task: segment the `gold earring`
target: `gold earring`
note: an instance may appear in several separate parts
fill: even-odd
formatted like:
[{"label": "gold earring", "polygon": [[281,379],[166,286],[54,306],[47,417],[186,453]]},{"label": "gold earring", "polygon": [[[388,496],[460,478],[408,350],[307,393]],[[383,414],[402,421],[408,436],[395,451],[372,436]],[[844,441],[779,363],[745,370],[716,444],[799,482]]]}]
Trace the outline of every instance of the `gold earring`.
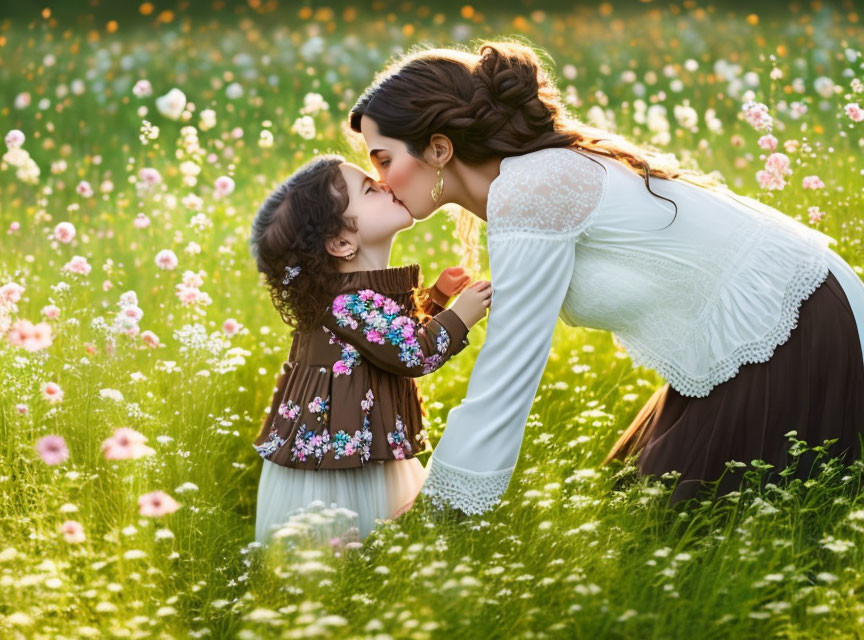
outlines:
[{"label": "gold earring", "polygon": [[437,205],[442,193],[443,189],[443,176],[441,167],[438,167],[437,174],[437,179],[436,183],[432,189],[430,193],[434,203]]}]

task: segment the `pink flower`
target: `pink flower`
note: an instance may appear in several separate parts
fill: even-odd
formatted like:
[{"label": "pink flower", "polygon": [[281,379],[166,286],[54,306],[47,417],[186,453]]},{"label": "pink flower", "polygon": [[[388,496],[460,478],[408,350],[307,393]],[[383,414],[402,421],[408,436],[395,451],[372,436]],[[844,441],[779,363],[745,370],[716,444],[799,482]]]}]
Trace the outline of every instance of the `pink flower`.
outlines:
[{"label": "pink flower", "polygon": [[20,224],[18,221],[14,221],[10,223],[9,227],[9,231],[13,233],[18,231],[20,228]]},{"label": "pink flower", "polygon": [[75,273],[83,275],[87,275],[91,272],[91,267],[85,257],[79,256],[74,256],[71,260],[64,265],[63,270],[71,273]]},{"label": "pink flower", "polygon": [[366,333],[366,337],[368,341],[375,343],[383,344],[385,342],[382,336],[378,332],[377,330],[373,329],[369,329]]},{"label": "pink flower", "polygon": [[233,192],[235,185],[234,180],[227,176],[219,176],[214,183],[215,193],[217,197],[223,197],[229,195]]},{"label": "pink flower", "polygon": [[67,520],[61,524],[59,528],[64,537],[65,541],[69,543],[79,543],[85,541],[85,536],[83,532],[83,526],[79,522],[72,520]]},{"label": "pink flower", "polygon": [[178,264],[178,260],[176,255],[171,249],[163,249],[156,255],[155,260],[157,266],[164,270],[172,270],[176,268]]},{"label": "pink flower", "polygon": [[807,189],[812,189],[814,190],[824,188],[824,184],[819,177],[815,175],[805,176],[802,181],[802,188]]},{"label": "pink flower", "polygon": [[849,103],[845,105],[845,111],[848,117],[854,122],[859,122],[864,121],[864,109],[861,108],[858,103]]},{"label": "pink flower", "polygon": [[0,305],[8,306],[15,303],[19,302],[24,289],[21,285],[11,282],[0,287]]},{"label": "pink flower", "polygon": [[161,175],[157,169],[150,167],[144,167],[139,170],[139,177],[149,189],[161,183],[162,179]]},{"label": "pink flower", "polygon": [[67,245],[76,235],[76,230],[73,224],[69,222],[61,222],[56,225],[53,234],[55,239]]},{"label": "pink flower", "polygon": [[69,450],[62,436],[56,435],[48,435],[40,438],[34,446],[43,462],[49,465],[55,465],[60,464],[69,458]]},{"label": "pink flower", "polygon": [[21,403],[17,404],[16,404],[15,408],[17,412],[21,415],[26,415],[29,411],[28,407],[26,404]]},{"label": "pink flower", "polygon": [[798,140],[791,139],[793,140],[786,140],[783,145],[785,150],[790,153],[795,152],[800,144]]},{"label": "pink flower", "polygon": [[7,340],[12,344],[33,352],[48,348],[52,343],[51,326],[45,322],[41,322],[35,325],[28,320],[24,319],[18,319],[11,327],[7,336]]},{"label": "pink flower", "polygon": [[826,214],[820,210],[818,206],[809,206],[808,209],[808,214],[810,223],[812,224],[822,220]]},{"label": "pink flower", "polygon": [[41,311],[42,315],[48,319],[54,319],[58,318],[61,312],[60,308],[53,304],[50,304],[43,307]]},{"label": "pink flower", "polygon": [[758,146],[763,149],[771,151],[775,150],[778,144],[778,141],[776,137],[770,134],[759,137],[757,142]]},{"label": "pink flower", "polygon": [[53,404],[63,400],[63,389],[55,382],[47,382],[42,385],[42,396],[47,401]]},{"label": "pink flower", "polygon": [[183,273],[182,282],[185,286],[189,287],[200,288],[204,283],[203,279],[199,273],[194,272],[190,270],[188,270]]},{"label": "pink flower", "polygon": [[150,220],[145,213],[138,213],[135,218],[133,222],[133,226],[138,229],[142,229],[147,228],[150,224]]},{"label": "pink flower", "polygon": [[141,339],[148,347],[152,348],[156,348],[159,346],[160,342],[158,338],[154,332],[148,330],[141,333]]},{"label": "pink flower", "polygon": [[152,86],[150,82],[146,79],[142,79],[137,81],[132,90],[135,96],[141,98],[150,96],[152,93]]},{"label": "pink flower", "polygon": [[25,136],[23,132],[17,129],[12,129],[6,134],[5,138],[5,142],[8,148],[18,148],[23,145],[25,140]]},{"label": "pink flower", "polygon": [[171,496],[160,490],[157,490],[139,497],[138,502],[140,515],[154,517],[158,517],[175,512],[181,505],[174,500]]},{"label": "pink flower", "polygon": [[85,197],[91,197],[93,194],[93,190],[89,182],[85,181],[80,181],[76,188],[77,193]]},{"label": "pink flower", "polygon": [[790,160],[784,153],[776,152],[768,156],[766,160],[765,167],[768,171],[773,171],[779,174],[783,174],[790,173]]},{"label": "pink flower", "polygon": [[230,337],[235,335],[243,326],[233,318],[228,318],[223,322],[222,329],[223,332]]},{"label": "pink flower", "polygon": [[105,453],[105,458],[111,460],[134,459],[154,454],[155,450],[144,444],[148,440],[145,436],[139,432],[129,427],[121,427],[116,429],[113,436],[103,441],[101,448]]}]

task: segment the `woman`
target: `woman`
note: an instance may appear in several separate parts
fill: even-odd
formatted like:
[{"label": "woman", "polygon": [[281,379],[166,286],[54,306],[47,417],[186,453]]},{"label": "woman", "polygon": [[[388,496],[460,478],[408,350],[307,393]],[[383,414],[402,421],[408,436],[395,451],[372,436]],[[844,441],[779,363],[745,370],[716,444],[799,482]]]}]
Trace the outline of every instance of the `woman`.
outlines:
[{"label": "woman", "polygon": [[[468,513],[482,513],[493,507],[507,487],[517,460],[528,414],[546,362],[557,317],[565,323],[612,331],[634,362],[657,370],[667,381],[645,405],[603,462],[637,453],[641,474],[682,473],[671,500],[693,497],[703,482],[719,479],[730,460],[747,462],[759,458],[782,468],[789,430],[812,446],[837,437],[828,454],[860,457],[859,434],[864,432],[864,285],[849,265],[827,246],[835,240],[753,199],[734,195],[708,176],[681,168],[618,137],[567,118],[559,95],[534,50],[517,42],[488,42],[476,54],[447,48],[412,52],[379,75],[350,111],[350,126],[363,136],[381,178],[416,219],[426,218],[447,201],[458,204],[486,222],[493,297],[485,339],[470,378],[465,399],[449,412],[446,428],[429,461],[423,492],[439,505],[446,503]],[[738,488],[740,477],[726,474],[720,494]],[[805,478],[811,469],[799,464],[798,474]]]}]

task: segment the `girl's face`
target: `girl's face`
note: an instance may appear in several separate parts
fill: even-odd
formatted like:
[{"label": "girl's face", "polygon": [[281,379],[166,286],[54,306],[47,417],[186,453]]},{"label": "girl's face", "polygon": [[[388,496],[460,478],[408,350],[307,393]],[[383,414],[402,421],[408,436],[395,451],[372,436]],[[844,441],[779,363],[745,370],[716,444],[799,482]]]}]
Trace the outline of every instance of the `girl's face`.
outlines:
[{"label": "girl's face", "polygon": [[433,201],[430,193],[437,179],[437,171],[410,154],[406,144],[400,140],[380,135],[377,122],[365,115],[361,118],[360,127],[373,164],[384,182],[398,200],[404,204],[413,219],[420,220],[427,218],[439,208]]},{"label": "girl's face", "polygon": [[414,220],[408,211],[392,194],[388,189],[358,166],[352,163],[346,162],[339,166],[347,185],[349,197],[349,204],[343,215],[356,218],[357,234],[360,245],[375,246],[389,243],[397,232],[412,227]]}]

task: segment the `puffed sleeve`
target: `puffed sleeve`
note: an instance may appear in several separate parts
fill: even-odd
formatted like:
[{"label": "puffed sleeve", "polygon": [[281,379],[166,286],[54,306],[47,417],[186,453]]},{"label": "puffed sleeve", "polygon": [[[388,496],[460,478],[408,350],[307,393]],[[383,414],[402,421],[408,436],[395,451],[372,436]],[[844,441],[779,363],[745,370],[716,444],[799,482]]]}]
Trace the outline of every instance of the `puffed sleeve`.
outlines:
[{"label": "puffed sleeve", "polygon": [[[492,186],[487,207],[488,254],[493,291],[484,344],[480,350],[469,379],[465,398],[448,413],[445,429],[426,466],[427,477],[421,491],[437,506],[449,505],[469,514],[482,514],[497,504],[508,486],[518,458],[529,412],[550,352],[554,330],[573,274],[578,237],[585,229],[604,192],[603,172],[573,171],[571,161],[580,163],[586,159],[559,155],[572,152],[559,148],[554,155],[538,151],[547,161],[527,171],[514,171],[515,163],[501,170],[503,180]],[[549,188],[555,185],[569,186],[570,198]],[[587,179],[587,184],[574,184]]]},{"label": "puffed sleeve", "polygon": [[468,345],[468,328],[452,309],[444,309],[423,323],[403,309],[396,301],[371,289],[362,289],[355,292],[342,294],[335,298],[325,314],[324,326],[335,334],[337,338],[353,346],[361,356],[375,366],[394,374],[412,377],[418,377],[433,372]]},{"label": "puffed sleeve", "polygon": [[420,317],[421,321],[426,320],[427,316],[435,316],[446,308],[450,298],[434,285],[421,289],[418,293]]}]

